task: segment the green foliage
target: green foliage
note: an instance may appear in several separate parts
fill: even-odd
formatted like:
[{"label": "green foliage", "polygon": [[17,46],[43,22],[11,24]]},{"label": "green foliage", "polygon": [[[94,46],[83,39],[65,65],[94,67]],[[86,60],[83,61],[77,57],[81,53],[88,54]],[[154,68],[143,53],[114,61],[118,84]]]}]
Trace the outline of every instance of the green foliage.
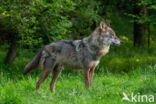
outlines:
[{"label": "green foliage", "polygon": [[[127,14],[131,17],[135,18],[135,22],[136,21],[141,24],[145,23],[156,24],[155,20],[156,16],[156,1],[154,0],[143,0],[133,1],[129,0],[131,1],[130,3],[133,7],[132,9],[131,7],[131,11],[133,12],[128,12],[125,14]],[[134,14],[134,11],[138,11],[136,10],[134,10],[133,11],[134,7],[136,8],[141,12],[137,14]]]},{"label": "green foliage", "polygon": [[[64,11],[68,11],[73,8],[71,6],[73,5],[69,2],[59,1],[53,1],[53,3],[51,4],[45,1],[41,0],[36,0],[22,1],[24,0],[18,1],[14,0],[11,0],[7,1],[2,1],[2,3],[1,3],[3,11],[1,11],[1,15],[7,17],[5,16],[9,16],[9,22],[12,22],[9,25],[15,26],[14,27],[18,34],[17,34],[20,38],[20,42],[27,44],[37,43],[42,41],[44,37],[52,38],[53,40],[59,36],[64,36],[67,31],[67,30],[71,25],[70,21],[68,21],[67,17],[60,14],[60,13]],[[62,7],[63,9],[60,8]]]},{"label": "green foliage", "polygon": [[144,16],[144,20],[140,19],[141,21],[140,22],[148,23],[152,24],[156,24],[155,17],[156,19],[156,1],[154,0],[143,0],[139,3],[137,4],[139,5],[143,5],[146,9],[145,13],[146,13]]},{"label": "green foliage", "polygon": [[[98,5],[95,1],[90,2],[90,0],[82,1],[84,0],[55,0],[51,1],[45,0],[31,0],[27,1],[23,0],[6,0],[8,1],[2,0],[0,4],[0,16],[4,18],[0,18],[3,24],[2,26],[5,26],[12,27],[16,34],[21,44],[29,44],[29,45],[42,43],[46,44],[52,41],[54,41],[62,39],[68,39],[73,37],[70,37],[70,34],[83,35],[81,34],[86,35],[90,34],[94,20],[96,22],[100,20],[99,15],[97,15],[97,13],[96,9]],[[9,27],[5,29],[9,31]]]},{"label": "green foliage", "polygon": [[155,0],[138,0],[140,1],[135,3],[139,6],[143,6],[142,10],[143,12],[145,7],[147,12],[146,16],[142,14],[135,15],[137,14],[133,14],[133,0],[117,0],[119,1],[111,0],[98,0],[100,1],[94,0],[52,0],[54,1],[46,0],[1,0],[0,3],[0,27],[4,28],[8,31],[10,31],[10,27],[12,29],[14,33],[14,37],[18,38],[19,42],[24,45],[30,45],[39,46],[43,44],[47,44],[53,41],[64,39],[72,39],[83,37],[89,35],[92,31],[98,24],[100,20],[105,19],[110,19],[111,16],[115,14],[117,8],[121,14],[123,13],[128,14],[132,17],[138,18],[138,22],[143,23],[150,23],[155,24],[155,12],[156,4]]},{"label": "green foliage", "polygon": [[99,2],[92,0],[84,0],[86,1],[80,0],[74,0],[75,4],[76,4],[75,6],[75,10],[74,10],[72,15],[71,13],[71,20],[73,24],[72,29],[72,33],[78,35],[78,36],[82,35],[80,36],[85,36],[89,35],[98,24],[102,18],[102,17],[99,16],[98,13]]}]

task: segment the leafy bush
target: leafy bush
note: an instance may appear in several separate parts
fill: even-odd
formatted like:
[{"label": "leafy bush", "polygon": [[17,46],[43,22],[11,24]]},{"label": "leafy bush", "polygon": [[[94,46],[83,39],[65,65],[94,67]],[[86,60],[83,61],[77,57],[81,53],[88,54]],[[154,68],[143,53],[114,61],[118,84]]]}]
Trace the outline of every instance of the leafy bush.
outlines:
[{"label": "leafy bush", "polygon": [[[74,36],[71,37],[70,34],[74,34],[84,36],[88,35],[91,31],[93,26],[96,27],[96,24],[100,18],[97,13],[96,9],[98,6],[96,2],[91,2],[88,0],[85,1],[81,0],[56,0],[50,1],[46,0],[31,0],[27,1],[23,0],[18,1],[16,0],[2,0],[0,4],[1,8],[0,9],[0,13],[2,18],[0,18],[2,27],[3,27],[8,31],[10,30],[10,26],[14,32],[14,36],[18,39],[21,44],[35,44],[42,45],[44,42],[44,44],[61,39],[67,39],[74,37]],[[85,24],[83,23],[86,22]]]}]

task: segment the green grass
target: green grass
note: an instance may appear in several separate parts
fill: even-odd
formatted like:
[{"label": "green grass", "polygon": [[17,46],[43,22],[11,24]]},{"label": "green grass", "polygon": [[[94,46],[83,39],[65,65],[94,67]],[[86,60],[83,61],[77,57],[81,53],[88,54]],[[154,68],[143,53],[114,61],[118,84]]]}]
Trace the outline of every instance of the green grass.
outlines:
[{"label": "green grass", "polygon": [[[22,75],[24,65],[34,56],[34,53],[30,52],[30,50],[22,50],[18,53],[18,57],[16,58],[15,63],[12,67],[2,64],[2,59],[3,61],[6,54],[5,48],[2,47],[0,52],[1,56],[0,65],[0,104],[132,104],[135,102],[122,101],[123,93],[124,92],[129,95],[133,92],[133,93],[143,95],[153,95],[156,97],[156,57],[155,47],[147,50],[134,48],[131,41],[127,41],[123,39],[125,43],[119,47],[112,46],[108,55],[104,56],[99,65],[96,69],[92,88],[86,89],[84,85],[84,81],[82,72],[79,73],[70,71],[66,71],[64,70],[60,78],[57,80],[56,85],[55,93],[51,93],[49,88],[52,75],[41,85],[40,92],[39,94],[35,92],[36,83],[39,79],[40,75],[40,70],[31,73],[30,75],[24,76]],[[154,45],[154,41],[152,44]],[[124,37],[119,37],[122,38]]]},{"label": "green grass", "polygon": [[17,72],[13,71],[15,69],[11,69],[10,73],[5,72],[1,72],[0,77],[1,80],[0,85],[0,103],[3,104],[57,104],[106,104],[104,103],[111,104],[126,104],[130,103],[126,101],[122,102],[121,100],[123,96],[123,92],[130,94],[133,92],[135,93],[156,95],[156,66],[149,66],[143,69],[136,69],[136,71],[133,71],[127,74],[127,73],[120,74],[104,73],[96,73],[94,77],[93,84],[92,88],[88,89],[84,88],[83,77],[82,73],[63,73],[56,83],[56,89],[55,93],[51,93],[49,87],[49,85],[51,78],[48,78],[42,85],[39,94],[35,92],[35,85],[39,78],[39,75],[34,75],[34,74],[26,76],[23,76],[21,72]]}]

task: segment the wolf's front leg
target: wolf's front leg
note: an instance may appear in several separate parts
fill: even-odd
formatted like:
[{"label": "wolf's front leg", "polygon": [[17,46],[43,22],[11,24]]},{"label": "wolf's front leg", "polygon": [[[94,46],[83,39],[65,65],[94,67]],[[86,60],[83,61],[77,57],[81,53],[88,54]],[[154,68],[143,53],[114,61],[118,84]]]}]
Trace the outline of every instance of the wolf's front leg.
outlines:
[{"label": "wolf's front leg", "polygon": [[96,66],[94,66],[90,68],[89,75],[90,87],[91,87],[94,74],[94,71]]},{"label": "wolf's front leg", "polygon": [[87,68],[83,70],[84,72],[84,76],[85,84],[86,88],[89,88],[90,84],[89,77],[89,68]]}]

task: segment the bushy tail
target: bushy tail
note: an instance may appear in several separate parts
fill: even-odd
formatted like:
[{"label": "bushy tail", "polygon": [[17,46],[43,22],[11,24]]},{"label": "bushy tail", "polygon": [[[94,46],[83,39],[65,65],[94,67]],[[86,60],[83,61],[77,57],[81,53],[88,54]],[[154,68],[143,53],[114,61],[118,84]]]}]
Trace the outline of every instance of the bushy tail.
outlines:
[{"label": "bushy tail", "polygon": [[25,66],[24,70],[24,74],[26,74],[30,72],[35,69],[37,69],[37,68],[39,65],[40,60],[42,52],[42,48],[31,61]]}]

